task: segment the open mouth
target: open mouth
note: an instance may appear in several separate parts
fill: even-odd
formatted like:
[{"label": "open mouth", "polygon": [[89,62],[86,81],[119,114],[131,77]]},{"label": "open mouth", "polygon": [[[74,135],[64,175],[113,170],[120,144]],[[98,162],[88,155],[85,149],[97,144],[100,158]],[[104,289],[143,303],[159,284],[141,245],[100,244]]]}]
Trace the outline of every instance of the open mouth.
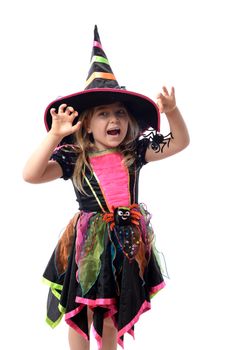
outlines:
[{"label": "open mouth", "polygon": [[116,136],[114,135],[119,135],[120,133],[120,129],[118,128],[113,129],[107,130],[107,134],[109,135]]}]

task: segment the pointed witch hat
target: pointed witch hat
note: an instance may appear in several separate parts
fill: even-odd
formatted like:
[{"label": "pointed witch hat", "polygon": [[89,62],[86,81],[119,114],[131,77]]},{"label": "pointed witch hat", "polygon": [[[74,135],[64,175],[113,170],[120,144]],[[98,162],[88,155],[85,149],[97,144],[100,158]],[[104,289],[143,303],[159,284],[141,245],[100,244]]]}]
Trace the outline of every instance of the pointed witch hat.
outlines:
[{"label": "pointed witch hat", "polygon": [[[94,33],[94,39],[90,67],[84,90],[67,96],[62,97],[50,103],[46,109],[44,118],[47,131],[51,129],[52,119],[49,109],[54,108],[57,110],[60,105],[65,103],[77,110],[78,114],[92,107],[120,102],[124,104],[127,109],[136,120],[142,132],[150,127],[157,131],[160,129],[160,114],[157,106],[155,102],[146,96],[127,90],[119,85],[110,66],[106,55],[102,47],[101,41],[98,32],[97,26],[95,24]],[[63,139],[61,143],[68,143],[72,140],[69,136]],[[73,122],[76,123],[77,119]]]}]

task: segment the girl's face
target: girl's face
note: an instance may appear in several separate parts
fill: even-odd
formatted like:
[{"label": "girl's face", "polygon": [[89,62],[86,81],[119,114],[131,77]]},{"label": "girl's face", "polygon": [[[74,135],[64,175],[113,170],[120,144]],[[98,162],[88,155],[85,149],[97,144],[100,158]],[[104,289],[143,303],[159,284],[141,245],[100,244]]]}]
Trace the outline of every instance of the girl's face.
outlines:
[{"label": "girl's face", "polygon": [[94,108],[94,112],[92,117],[87,128],[87,133],[92,133],[94,140],[94,144],[98,150],[103,150],[119,146],[125,138],[128,130],[129,122],[129,116],[127,111],[123,104],[117,102],[112,104],[99,106]]}]

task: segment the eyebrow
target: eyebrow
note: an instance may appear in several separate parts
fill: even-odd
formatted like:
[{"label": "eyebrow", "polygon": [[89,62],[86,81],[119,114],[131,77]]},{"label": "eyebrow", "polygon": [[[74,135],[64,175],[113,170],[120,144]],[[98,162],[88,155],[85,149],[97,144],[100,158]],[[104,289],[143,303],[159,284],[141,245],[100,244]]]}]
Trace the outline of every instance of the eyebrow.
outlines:
[{"label": "eyebrow", "polygon": [[95,107],[95,111],[98,111],[106,108],[106,106],[105,105],[101,106]]}]

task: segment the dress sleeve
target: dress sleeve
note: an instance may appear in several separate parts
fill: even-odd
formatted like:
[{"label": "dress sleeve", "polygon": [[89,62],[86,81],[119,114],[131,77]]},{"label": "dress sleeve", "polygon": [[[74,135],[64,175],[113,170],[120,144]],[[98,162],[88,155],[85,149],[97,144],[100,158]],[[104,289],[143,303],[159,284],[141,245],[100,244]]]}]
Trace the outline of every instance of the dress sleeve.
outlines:
[{"label": "dress sleeve", "polygon": [[62,177],[65,181],[71,178],[73,174],[77,158],[77,154],[73,145],[64,145],[56,148],[53,153],[50,159],[57,162],[61,167],[63,173]]},{"label": "dress sleeve", "polygon": [[147,163],[145,159],[145,157],[146,151],[150,144],[150,141],[148,139],[144,138],[137,140],[136,145],[136,159],[137,167],[141,168],[143,166]]},{"label": "dress sleeve", "polygon": [[157,132],[151,131],[153,130],[148,130],[148,132],[144,133],[142,138],[137,140],[136,143],[136,151],[138,167],[139,166],[141,167],[147,163],[145,159],[145,155],[147,150],[147,148],[151,148],[155,153],[163,152],[164,147],[169,147],[170,142],[173,137],[172,133],[171,132],[167,135],[163,135]]}]

